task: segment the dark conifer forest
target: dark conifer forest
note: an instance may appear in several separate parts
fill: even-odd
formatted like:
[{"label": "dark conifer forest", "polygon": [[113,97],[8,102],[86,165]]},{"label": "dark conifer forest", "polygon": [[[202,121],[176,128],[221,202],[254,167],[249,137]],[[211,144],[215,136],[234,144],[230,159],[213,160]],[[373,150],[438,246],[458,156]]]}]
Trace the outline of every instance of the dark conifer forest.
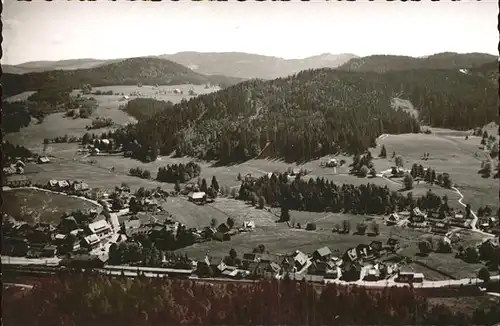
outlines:
[{"label": "dark conifer forest", "polygon": [[186,281],[139,277],[130,280],[123,277],[111,278],[103,276],[72,275],[74,276],[42,280],[41,285],[23,296],[8,296],[3,299],[3,324],[7,326],[52,325],[83,325],[87,326],[108,325],[316,325],[491,325],[499,320],[499,308],[494,306],[482,307],[469,315],[455,312],[445,305],[433,306],[415,290],[404,288],[369,289],[336,285],[321,286],[303,282],[290,281],[278,282],[207,284]]},{"label": "dark conifer forest", "polygon": [[[291,161],[304,161],[339,152],[357,154],[374,145],[377,137],[385,132],[393,134],[419,132],[421,122],[432,126],[464,130],[483,125],[497,118],[498,99],[496,86],[488,79],[478,75],[469,75],[453,70],[425,70],[393,71],[385,73],[358,73],[342,72],[331,69],[320,69],[300,72],[296,75],[271,81],[253,80],[241,83],[221,91],[196,97],[172,106],[165,104],[163,110],[119,132],[126,148],[137,158],[144,159],[175,152],[179,157],[185,155],[210,160],[216,160],[223,164],[238,162],[257,157],[276,157]],[[391,100],[396,97],[410,100],[418,110],[418,118],[411,112],[391,107]],[[143,107],[161,107],[156,102]]]}]

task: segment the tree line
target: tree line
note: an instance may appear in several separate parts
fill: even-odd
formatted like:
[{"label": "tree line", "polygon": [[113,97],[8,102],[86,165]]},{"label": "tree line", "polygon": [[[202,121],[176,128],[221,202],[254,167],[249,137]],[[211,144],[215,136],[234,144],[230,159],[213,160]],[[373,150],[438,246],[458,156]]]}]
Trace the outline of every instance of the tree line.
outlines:
[{"label": "tree line", "polygon": [[320,289],[306,282],[290,281],[263,281],[250,284],[235,283],[211,284],[197,283],[193,281],[170,280],[159,278],[148,278],[141,276],[135,278],[96,276],[87,274],[62,275],[43,280],[28,295],[3,297],[4,305],[3,321],[7,325],[130,325],[337,325],[353,324],[412,325],[449,325],[494,324],[500,317],[500,309],[494,304],[480,307],[471,313],[455,312],[448,306],[430,304],[428,300],[411,288],[386,288],[378,290],[361,288],[354,286],[328,285]]},{"label": "tree line", "polygon": [[158,169],[157,180],[162,182],[173,183],[179,182],[184,183],[194,178],[199,176],[201,171],[201,167],[197,164],[193,162],[188,162],[187,164],[183,164],[183,163],[168,165],[165,167],[161,167]]},{"label": "tree line", "polygon": [[[343,151],[357,155],[375,144],[376,138],[383,133],[404,133],[419,132],[420,128],[416,117],[402,110],[391,108],[390,101],[395,95],[409,99],[420,109],[418,118],[433,126],[461,129],[473,128],[496,119],[496,87],[483,77],[465,75],[459,72],[438,70],[399,71],[382,74],[341,72],[329,69],[301,71],[296,75],[271,81],[253,80],[241,83],[217,93],[202,95],[169,107],[165,101],[162,110],[127,131],[129,139],[123,139],[127,143],[137,142],[140,146],[133,146],[134,157],[141,159],[160,154],[169,154],[175,150],[177,154],[218,161],[223,164],[242,161],[258,156],[280,157],[288,161],[303,161]],[[161,104],[144,101],[143,108]]]},{"label": "tree line", "polygon": [[[373,214],[387,214],[399,210],[417,207],[417,202],[428,207],[427,199],[415,200],[411,192],[405,196],[396,191],[392,191],[386,186],[382,187],[371,183],[355,186],[351,184],[344,184],[340,186],[331,181],[319,177],[306,180],[299,176],[290,181],[288,173],[282,173],[250,180],[243,180],[240,189],[238,199],[246,201],[255,201],[255,198],[262,198],[262,201],[272,206],[280,206],[284,210],[301,210],[315,212],[321,212],[328,211],[336,213]],[[285,217],[283,221],[290,220]]]}]

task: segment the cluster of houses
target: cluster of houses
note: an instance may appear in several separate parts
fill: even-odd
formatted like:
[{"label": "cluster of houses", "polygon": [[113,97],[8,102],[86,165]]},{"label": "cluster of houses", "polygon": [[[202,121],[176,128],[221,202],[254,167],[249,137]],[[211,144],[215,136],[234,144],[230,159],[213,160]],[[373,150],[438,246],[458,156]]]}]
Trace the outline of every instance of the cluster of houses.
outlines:
[{"label": "cluster of houses", "polygon": [[29,258],[40,257],[51,257],[72,254],[91,252],[99,247],[109,239],[114,234],[119,231],[119,224],[116,215],[111,215],[109,219],[99,219],[99,213],[95,208],[84,212],[78,212],[78,215],[64,216],[58,225],[54,226],[48,223],[38,223],[31,225],[25,222],[19,222],[14,219],[4,215],[3,225],[2,230],[4,242],[2,248],[2,254],[10,256],[24,256]]},{"label": "cluster of houses", "polygon": [[418,229],[428,229],[431,233],[445,235],[449,233],[452,227],[470,228],[471,219],[465,219],[464,214],[460,211],[454,211],[451,216],[447,216],[446,214],[435,211],[429,211],[425,213],[418,208],[414,208],[408,212],[395,212],[389,215],[389,216],[386,220],[386,225],[391,225],[406,226]]},{"label": "cluster of houses", "polygon": [[500,225],[498,216],[489,216],[485,217],[481,217],[478,222],[477,227],[483,231],[486,232],[498,235],[500,234]]},{"label": "cluster of houses", "polygon": [[201,277],[205,276],[235,278],[282,279],[306,280],[316,282],[322,282],[328,279],[342,279],[348,281],[356,281],[362,279],[366,281],[375,281],[388,278],[398,272],[398,264],[378,261],[380,257],[385,253],[396,251],[399,245],[399,241],[391,237],[385,245],[380,241],[373,241],[368,245],[362,244],[347,250],[343,254],[335,256],[327,246],[315,250],[310,256],[298,250],[288,255],[280,255],[260,252],[244,253],[238,264],[229,264],[226,259],[216,263],[208,253],[203,261],[197,262],[196,274]]},{"label": "cluster of houses", "polygon": [[[162,223],[158,222],[156,218],[152,216],[148,219],[148,213],[141,212],[122,222],[121,225],[121,233],[125,235],[131,241],[138,236],[147,236],[154,243],[170,244],[173,248],[186,246],[194,243],[214,240],[223,241],[229,241],[232,235],[243,232],[249,232],[255,229],[255,223],[252,221],[245,221],[241,227],[237,228],[230,228],[226,223],[222,223],[215,227],[209,226],[201,229],[193,228],[186,228],[185,225],[174,220],[172,216],[167,211],[159,214],[167,215]],[[178,240],[179,229],[181,229],[183,234],[184,243],[180,244],[175,244],[171,243]],[[141,222],[146,220],[148,222]]]},{"label": "cluster of houses", "polygon": [[53,180],[48,181],[44,188],[54,191],[68,193],[73,193],[83,195],[88,194],[91,190],[88,184],[82,181],[78,180]]},{"label": "cluster of houses", "polygon": [[4,175],[8,176],[18,174],[24,174],[25,163],[21,160],[17,160],[16,162],[9,165],[10,166],[5,166],[3,167],[3,171]]}]

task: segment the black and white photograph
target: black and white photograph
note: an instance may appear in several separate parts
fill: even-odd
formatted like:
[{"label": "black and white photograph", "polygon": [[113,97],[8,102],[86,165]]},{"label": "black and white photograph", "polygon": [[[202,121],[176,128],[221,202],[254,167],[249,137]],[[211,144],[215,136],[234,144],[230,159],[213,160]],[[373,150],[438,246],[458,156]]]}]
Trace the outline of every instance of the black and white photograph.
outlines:
[{"label": "black and white photograph", "polygon": [[2,322],[3,326],[55,326],[348,325],[500,325],[499,82],[499,3],[493,0],[423,1],[297,1],[128,1],[2,0],[1,232]]}]

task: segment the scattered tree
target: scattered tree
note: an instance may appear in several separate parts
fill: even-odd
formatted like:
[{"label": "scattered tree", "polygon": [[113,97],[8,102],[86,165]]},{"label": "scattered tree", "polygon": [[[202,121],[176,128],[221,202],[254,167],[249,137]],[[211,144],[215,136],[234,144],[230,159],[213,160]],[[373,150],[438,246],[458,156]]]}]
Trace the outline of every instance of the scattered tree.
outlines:
[{"label": "scattered tree", "polygon": [[405,190],[409,190],[413,188],[413,176],[412,178],[411,174],[406,173],[403,179],[403,185],[404,183]]},{"label": "scattered tree", "polygon": [[380,152],[379,157],[384,158],[388,157],[387,156],[387,151],[385,145],[382,145],[381,151]]},{"label": "scattered tree", "polygon": [[356,225],[357,234],[362,235],[364,235],[366,231],[367,227],[367,225],[365,223],[361,222]]},{"label": "scattered tree", "polygon": [[234,219],[232,217],[228,217],[226,223],[229,228],[232,229],[235,223]]},{"label": "scattered tree", "polygon": [[403,167],[404,163],[402,156],[399,155],[395,157],[395,165],[398,167]]},{"label": "scattered tree", "polygon": [[486,267],[482,267],[478,272],[478,278],[482,280],[485,284],[486,283],[490,280],[490,273]]}]

